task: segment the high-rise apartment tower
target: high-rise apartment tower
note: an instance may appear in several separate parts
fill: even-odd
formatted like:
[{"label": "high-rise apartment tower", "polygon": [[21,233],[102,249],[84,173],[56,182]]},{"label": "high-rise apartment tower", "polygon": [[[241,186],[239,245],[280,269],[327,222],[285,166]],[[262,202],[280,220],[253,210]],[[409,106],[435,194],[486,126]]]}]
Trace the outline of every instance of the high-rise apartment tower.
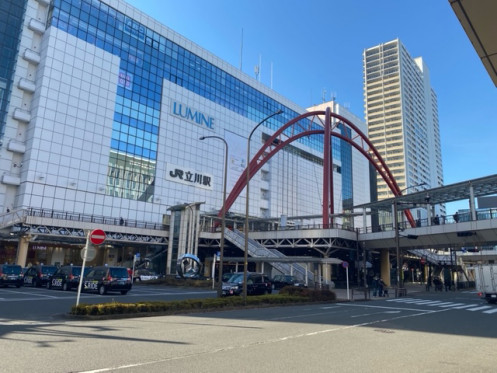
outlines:
[{"label": "high-rise apartment tower", "polygon": [[[431,86],[429,71],[422,57],[412,58],[402,43],[398,39],[366,49],[363,54],[365,110],[369,138],[384,159],[404,194],[420,190],[425,187],[432,188],[443,185],[443,175],[438,114],[437,96]],[[377,182],[379,200],[394,196],[379,174]],[[425,183],[423,187],[419,185]]]}]

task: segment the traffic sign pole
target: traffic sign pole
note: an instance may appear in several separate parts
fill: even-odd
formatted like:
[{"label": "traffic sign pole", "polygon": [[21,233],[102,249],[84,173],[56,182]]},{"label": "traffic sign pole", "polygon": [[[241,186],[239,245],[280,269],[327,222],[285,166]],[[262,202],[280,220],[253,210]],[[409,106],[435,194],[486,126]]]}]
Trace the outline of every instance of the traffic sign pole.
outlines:
[{"label": "traffic sign pole", "polygon": [[78,287],[76,306],[78,306],[84,278],[84,271],[87,258],[88,250],[90,242],[95,245],[99,245],[103,243],[106,237],[105,232],[101,229],[96,229],[87,232],[85,248],[83,254],[83,260],[80,277]]},{"label": "traffic sign pole", "polygon": [[132,276],[132,282],[134,281],[135,273],[135,265],[136,261],[138,261],[140,257],[140,253],[136,253],[133,257],[133,261]]},{"label": "traffic sign pole", "polygon": [[349,285],[349,271],[348,266],[349,268],[348,262],[344,261],[342,263],[342,267],[346,269],[346,283],[347,295],[347,299],[350,300]]},{"label": "traffic sign pole", "polygon": [[88,248],[90,240],[90,231],[88,231],[86,237],[86,243],[84,248],[83,257],[83,261],[80,276],[78,287],[77,296],[76,306],[80,305],[79,304],[80,297],[82,286],[84,274],[85,265],[87,257]]}]

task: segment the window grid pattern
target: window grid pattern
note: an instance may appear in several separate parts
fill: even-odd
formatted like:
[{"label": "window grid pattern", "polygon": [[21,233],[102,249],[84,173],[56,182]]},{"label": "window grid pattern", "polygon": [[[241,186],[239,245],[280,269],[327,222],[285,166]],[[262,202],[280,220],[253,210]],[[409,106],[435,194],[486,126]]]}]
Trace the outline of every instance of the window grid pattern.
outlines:
[{"label": "window grid pattern", "polygon": [[6,123],[6,118],[12,85],[12,80],[14,75],[17,55],[18,54],[22,25],[27,1],[3,0],[0,3],[0,30],[0,136],[3,136]]},{"label": "window grid pattern", "polygon": [[[121,58],[116,105],[111,146],[111,153],[108,176],[107,194],[141,200],[153,197],[153,188],[156,166],[162,83],[163,79],[170,81],[249,119],[258,122],[280,108],[285,112],[263,124],[272,130],[277,130],[285,123],[299,114],[175,43],[98,0],[53,0],[51,12],[51,25],[60,29]],[[323,151],[323,139],[315,136],[299,139],[300,143],[318,151]],[[125,176],[136,175],[137,184],[129,183]],[[126,185],[135,185],[136,190],[128,190]],[[314,129],[320,129],[319,125],[313,124]]]}]

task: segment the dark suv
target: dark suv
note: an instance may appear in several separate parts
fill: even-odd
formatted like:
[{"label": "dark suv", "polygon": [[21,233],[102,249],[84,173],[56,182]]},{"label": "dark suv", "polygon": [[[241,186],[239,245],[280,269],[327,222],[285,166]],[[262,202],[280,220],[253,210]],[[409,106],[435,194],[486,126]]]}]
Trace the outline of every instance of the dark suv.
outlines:
[{"label": "dark suv", "polygon": [[[67,291],[73,289],[77,289],[79,285],[80,278],[82,266],[65,265],[61,267],[55,272],[51,278],[51,281],[47,282],[47,288],[52,289],[62,289],[63,291]],[[85,267],[85,274],[89,273],[92,268],[90,267]]]},{"label": "dark suv", "polygon": [[83,287],[82,291],[97,291],[101,296],[109,292],[119,292],[124,296],[132,287],[132,279],[128,272],[127,268],[123,267],[105,266],[98,266],[94,268],[84,276]]},{"label": "dark suv", "polygon": [[[272,290],[272,286],[271,281],[266,275],[258,273],[253,273],[249,272],[247,275],[247,295],[252,295],[271,294]],[[232,275],[228,281],[223,283],[222,288],[222,296],[239,295],[243,293],[243,288],[244,272],[237,272]]]},{"label": "dark suv", "polygon": [[36,287],[45,286],[50,281],[52,276],[59,267],[52,265],[35,265],[30,267],[26,271],[24,275],[24,286],[31,286]]},{"label": "dark suv", "polygon": [[275,275],[272,280],[273,287],[276,291],[286,286],[291,286],[302,287],[305,285],[301,283],[300,283],[295,276],[289,275]]},{"label": "dark suv", "polygon": [[0,266],[0,286],[5,286],[13,285],[19,288],[23,283],[23,278],[22,267],[19,265],[13,265],[5,264]]}]

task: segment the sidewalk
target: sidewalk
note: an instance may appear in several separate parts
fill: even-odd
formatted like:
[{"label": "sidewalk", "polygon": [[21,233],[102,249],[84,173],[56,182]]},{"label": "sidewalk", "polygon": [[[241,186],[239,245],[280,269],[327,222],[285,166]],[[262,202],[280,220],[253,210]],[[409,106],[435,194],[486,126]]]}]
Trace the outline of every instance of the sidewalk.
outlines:
[{"label": "sidewalk", "polygon": [[[365,295],[364,288],[351,287],[349,290],[349,294],[347,294],[347,289],[339,288],[332,289],[333,292],[335,292],[338,301],[353,301],[376,300],[382,300],[386,297],[373,297],[373,288],[368,288],[369,295],[366,298]],[[425,284],[411,283],[405,283],[406,295],[403,296],[410,296],[417,293],[427,292]],[[388,287],[388,297],[392,298],[395,297],[395,287]]]}]

